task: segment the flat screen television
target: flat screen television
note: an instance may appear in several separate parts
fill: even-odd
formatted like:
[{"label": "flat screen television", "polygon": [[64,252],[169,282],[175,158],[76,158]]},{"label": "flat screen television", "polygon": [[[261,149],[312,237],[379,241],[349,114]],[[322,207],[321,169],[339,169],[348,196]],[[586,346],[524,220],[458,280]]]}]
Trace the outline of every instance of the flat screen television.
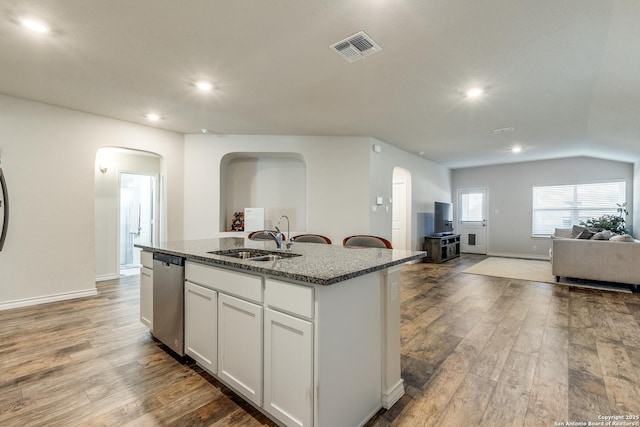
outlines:
[{"label": "flat screen television", "polygon": [[453,234],[453,206],[451,203],[441,202],[435,202],[434,211],[434,236],[441,236],[451,234]]}]

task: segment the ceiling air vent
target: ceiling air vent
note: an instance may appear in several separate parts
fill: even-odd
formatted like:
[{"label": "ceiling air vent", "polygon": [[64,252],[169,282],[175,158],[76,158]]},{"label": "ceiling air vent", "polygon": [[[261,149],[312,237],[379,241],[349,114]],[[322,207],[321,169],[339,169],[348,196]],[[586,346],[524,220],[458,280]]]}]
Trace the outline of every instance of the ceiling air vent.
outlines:
[{"label": "ceiling air vent", "polygon": [[334,51],[351,63],[377,52],[381,50],[380,46],[371,39],[363,30],[353,35],[330,46]]}]

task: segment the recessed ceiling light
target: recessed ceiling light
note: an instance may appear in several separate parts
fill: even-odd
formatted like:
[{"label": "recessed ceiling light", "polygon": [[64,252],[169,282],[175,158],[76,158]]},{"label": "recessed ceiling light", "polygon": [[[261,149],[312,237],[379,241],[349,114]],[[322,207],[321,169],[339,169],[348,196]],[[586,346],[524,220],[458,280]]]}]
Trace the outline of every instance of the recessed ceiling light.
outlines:
[{"label": "recessed ceiling light", "polygon": [[26,28],[34,32],[43,33],[47,33],[50,31],[50,27],[46,24],[40,21],[35,20],[27,18],[25,18],[21,20],[21,24]]},{"label": "recessed ceiling light", "polygon": [[152,114],[147,114],[146,116],[148,120],[155,122],[160,120],[160,116],[156,114],[150,113]]},{"label": "recessed ceiling light", "polygon": [[207,134],[209,132],[208,129],[204,128],[202,128],[201,131],[203,134]]},{"label": "recessed ceiling light", "polygon": [[196,83],[196,87],[202,91],[208,91],[212,90],[213,86],[210,82],[204,81],[199,81]]},{"label": "recessed ceiling light", "polygon": [[477,87],[476,88],[472,88],[470,89],[466,92],[466,96],[469,98],[475,98],[483,94],[484,92],[485,91],[481,88]]},{"label": "recessed ceiling light", "polygon": [[520,153],[522,151],[522,147],[518,146],[513,146],[511,150],[512,153]]}]

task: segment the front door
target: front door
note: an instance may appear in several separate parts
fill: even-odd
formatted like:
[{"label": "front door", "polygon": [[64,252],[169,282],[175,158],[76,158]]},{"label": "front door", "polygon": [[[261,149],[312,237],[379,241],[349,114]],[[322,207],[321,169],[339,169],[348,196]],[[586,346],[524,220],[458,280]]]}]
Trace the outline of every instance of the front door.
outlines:
[{"label": "front door", "polygon": [[461,244],[460,248],[461,252],[466,253],[487,254],[487,191],[485,187],[481,189],[462,189],[458,190],[458,227],[461,237]]}]

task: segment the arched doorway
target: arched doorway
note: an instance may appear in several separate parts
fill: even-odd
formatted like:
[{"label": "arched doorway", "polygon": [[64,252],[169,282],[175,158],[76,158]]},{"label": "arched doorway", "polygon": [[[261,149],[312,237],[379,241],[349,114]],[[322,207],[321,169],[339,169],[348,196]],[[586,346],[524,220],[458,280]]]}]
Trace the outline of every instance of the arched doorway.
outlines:
[{"label": "arched doorway", "polygon": [[411,194],[411,175],[409,171],[400,167],[393,168],[392,187],[392,244],[395,249],[400,249],[411,250],[412,245],[411,236],[412,199]]},{"label": "arched doorway", "polygon": [[113,147],[105,147],[98,150],[95,161],[95,213],[96,281],[109,280],[119,277],[128,268],[137,273],[139,262],[139,249],[134,247],[135,244],[152,244],[160,239],[159,212],[160,177],[162,160],[157,154],[137,150]]}]

